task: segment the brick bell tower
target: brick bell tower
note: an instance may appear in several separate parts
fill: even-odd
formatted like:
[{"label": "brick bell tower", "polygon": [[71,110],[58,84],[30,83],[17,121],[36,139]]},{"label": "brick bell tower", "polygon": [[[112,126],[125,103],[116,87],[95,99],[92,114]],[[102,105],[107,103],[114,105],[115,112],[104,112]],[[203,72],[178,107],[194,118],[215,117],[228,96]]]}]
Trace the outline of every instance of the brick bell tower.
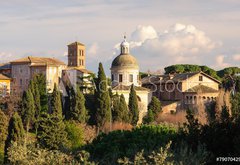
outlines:
[{"label": "brick bell tower", "polygon": [[68,45],[68,67],[77,67],[81,69],[85,69],[85,45],[79,42],[75,42]]}]

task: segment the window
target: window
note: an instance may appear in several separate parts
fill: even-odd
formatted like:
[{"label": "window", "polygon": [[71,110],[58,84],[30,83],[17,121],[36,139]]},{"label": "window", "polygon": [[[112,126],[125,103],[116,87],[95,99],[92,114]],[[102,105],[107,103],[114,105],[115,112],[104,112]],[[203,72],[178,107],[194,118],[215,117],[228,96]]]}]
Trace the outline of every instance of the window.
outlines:
[{"label": "window", "polygon": [[20,79],[20,86],[22,86],[22,79]]},{"label": "window", "polygon": [[112,73],[111,78],[112,82],[114,79],[114,75]]},{"label": "window", "polygon": [[203,81],[203,76],[199,76],[199,81]]},{"label": "window", "polygon": [[129,77],[129,81],[132,82],[133,82],[133,74],[130,74]]},{"label": "window", "polygon": [[123,80],[123,75],[121,74],[119,74],[119,82],[122,82]]}]

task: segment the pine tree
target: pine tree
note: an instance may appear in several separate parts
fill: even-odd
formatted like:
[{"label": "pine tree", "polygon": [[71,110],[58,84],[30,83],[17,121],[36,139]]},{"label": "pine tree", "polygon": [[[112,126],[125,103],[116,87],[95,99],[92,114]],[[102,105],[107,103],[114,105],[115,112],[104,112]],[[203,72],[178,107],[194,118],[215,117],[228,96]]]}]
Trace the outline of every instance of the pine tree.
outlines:
[{"label": "pine tree", "polygon": [[102,64],[103,63],[99,63],[98,74],[97,83],[96,101],[97,108],[96,115],[96,122],[98,126],[99,127],[103,126],[105,123],[110,122],[111,116],[111,107],[109,94],[107,85],[107,81]]},{"label": "pine tree", "polygon": [[71,112],[71,116],[73,120],[76,120],[81,123],[86,123],[88,119],[87,111],[85,105],[85,100],[84,96],[80,90],[78,86],[76,90],[75,96],[73,111]]},{"label": "pine tree", "polygon": [[54,84],[54,87],[51,98],[51,110],[52,114],[58,115],[58,116],[62,117],[62,107],[61,96],[60,92],[57,88],[56,84]]},{"label": "pine tree", "polygon": [[67,141],[67,134],[65,130],[65,125],[63,121],[61,116],[57,115],[56,113],[52,114],[43,113],[41,116],[39,124],[39,126],[37,138],[41,146],[45,148],[54,149],[62,149],[66,143]]},{"label": "pine tree", "polygon": [[134,88],[134,86],[132,83],[129,96],[129,103],[128,105],[131,116],[131,124],[133,125],[137,125],[137,123],[139,119],[139,115],[138,102],[136,92]]},{"label": "pine tree", "polygon": [[6,164],[7,160],[7,148],[13,143],[11,142],[15,142],[19,143],[23,141],[22,140],[24,139],[24,131],[23,124],[21,118],[16,111],[11,118],[9,122],[8,130],[8,134],[7,139],[5,142],[5,156],[4,160]]},{"label": "pine tree", "polygon": [[121,118],[122,122],[129,123],[130,121],[130,119],[129,114],[130,116],[129,112],[128,107],[123,94],[121,94],[120,99],[119,110],[121,113]]},{"label": "pine tree", "polygon": [[34,99],[31,91],[30,88],[25,92],[24,90],[22,101],[21,111],[22,115],[22,119],[27,132],[28,132],[29,128],[34,124],[35,120],[35,110]]},{"label": "pine tree", "polygon": [[161,104],[158,98],[154,96],[153,96],[151,101],[148,106],[148,111],[151,110],[152,111],[151,114],[152,112],[155,120],[159,112],[161,112]]}]

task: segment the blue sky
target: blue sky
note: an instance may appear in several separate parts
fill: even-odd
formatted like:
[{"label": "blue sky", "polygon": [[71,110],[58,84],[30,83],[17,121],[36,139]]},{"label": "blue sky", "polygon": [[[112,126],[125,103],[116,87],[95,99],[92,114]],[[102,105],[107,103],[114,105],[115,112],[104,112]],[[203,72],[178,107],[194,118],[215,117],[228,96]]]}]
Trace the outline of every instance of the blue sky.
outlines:
[{"label": "blue sky", "polygon": [[118,54],[117,45],[122,41],[124,32],[131,46],[131,52],[138,60],[142,71],[163,71],[164,66],[180,63],[189,63],[209,66],[218,69],[230,66],[240,66],[240,0],[161,0],[157,1],[149,0],[116,0],[112,1],[108,0],[91,0],[87,1],[73,0],[31,0],[9,0],[0,2],[0,62],[6,62],[11,60],[29,55],[36,56],[46,56],[58,58],[66,62],[67,43],[68,44],[77,40],[85,44],[87,48],[87,68],[96,72],[99,61],[103,62],[106,72],[109,73],[111,62]]}]

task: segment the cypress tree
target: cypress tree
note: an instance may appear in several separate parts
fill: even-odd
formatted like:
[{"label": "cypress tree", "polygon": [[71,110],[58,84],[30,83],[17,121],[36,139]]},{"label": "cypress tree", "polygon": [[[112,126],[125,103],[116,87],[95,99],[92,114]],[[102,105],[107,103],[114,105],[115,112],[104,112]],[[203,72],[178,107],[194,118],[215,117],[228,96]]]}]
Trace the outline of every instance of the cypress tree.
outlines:
[{"label": "cypress tree", "polygon": [[117,121],[121,122],[121,113],[119,109],[120,105],[120,99],[118,94],[117,94],[115,95],[114,95],[110,98],[112,98],[112,115],[113,121]]},{"label": "cypress tree", "polygon": [[40,96],[39,89],[38,85],[39,87],[38,82],[36,76],[34,76],[34,78],[30,81],[29,86],[29,87],[32,93],[34,100],[35,113],[35,117],[38,122],[40,114],[41,112],[41,105]]},{"label": "cypress tree", "polygon": [[161,112],[161,103],[157,97],[153,96],[151,101],[148,106],[148,111],[152,110],[151,111],[151,114],[152,112],[155,120],[159,112]]},{"label": "cypress tree", "polygon": [[70,85],[68,84],[67,83],[66,88],[67,96],[63,99],[65,99],[63,110],[63,113],[65,117],[65,119],[69,120],[70,118],[70,93],[71,95],[70,90]]},{"label": "cypress tree", "polygon": [[22,101],[22,108],[21,110],[22,114],[22,118],[24,125],[26,127],[27,133],[29,129],[29,128],[33,123],[34,125],[35,119],[35,110],[34,99],[31,91],[30,88],[25,92],[24,90]]},{"label": "cypress tree", "polygon": [[84,96],[80,90],[78,86],[76,90],[75,97],[73,111],[71,113],[72,119],[75,120],[76,120],[81,123],[86,123],[88,119],[87,111],[85,105],[85,100]]},{"label": "cypress tree", "polygon": [[122,122],[129,123],[130,123],[130,120],[128,107],[123,94],[121,94],[120,99],[119,110],[121,113],[121,118]]},{"label": "cypress tree", "polygon": [[66,143],[67,141],[67,134],[65,130],[65,125],[62,119],[62,117],[54,113],[55,114],[51,114],[43,113],[41,116],[39,124],[39,126],[37,138],[41,146],[45,148],[54,149],[62,149]]},{"label": "cypress tree", "polygon": [[36,76],[35,74],[35,79],[37,86],[39,90],[38,89],[40,97],[41,112],[46,112],[47,114],[48,110],[48,98],[46,84],[46,76],[42,74],[37,74]]},{"label": "cypress tree", "polygon": [[58,116],[62,117],[62,107],[61,96],[60,92],[57,88],[56,84],[54,84],[54,87],[51,98],[51,110],[52,114],[58,115]]},{"label": "cypress tree", "polygon": [[24,136],[24,131],[23,124],[21,118],[16,111],[11,118],[9,122],[8,130],[8,134],[7,139],[5,142],[5,148],[4,146],[5,154],[5,159],[4,157],[5,164],[7,161],[7,148],[10,147],[11,143],[14,142],[21,142],[23,140]]},{"label": "cypress tree", "polygon": [[132,83],[129,96],[129,103],[128,105],[131,116],[131,124],[133,125],[137,125],[137,123],[139,119],[139,115],[138,102],[136,92],[134,88],[134,86]]},{"label": "cypress tree", "polygon": [[110,122],[111,116],[111,107],[109,93],[107,85],[107,81],[102,64],[103,63],[99,63],[98,74],[97,82],[96,102],[97,102],[96,105],[97,105],[96,110],[97,108],[96,115],[96,122],[98,126],[99,127],[103,126],[105,123]]}]

